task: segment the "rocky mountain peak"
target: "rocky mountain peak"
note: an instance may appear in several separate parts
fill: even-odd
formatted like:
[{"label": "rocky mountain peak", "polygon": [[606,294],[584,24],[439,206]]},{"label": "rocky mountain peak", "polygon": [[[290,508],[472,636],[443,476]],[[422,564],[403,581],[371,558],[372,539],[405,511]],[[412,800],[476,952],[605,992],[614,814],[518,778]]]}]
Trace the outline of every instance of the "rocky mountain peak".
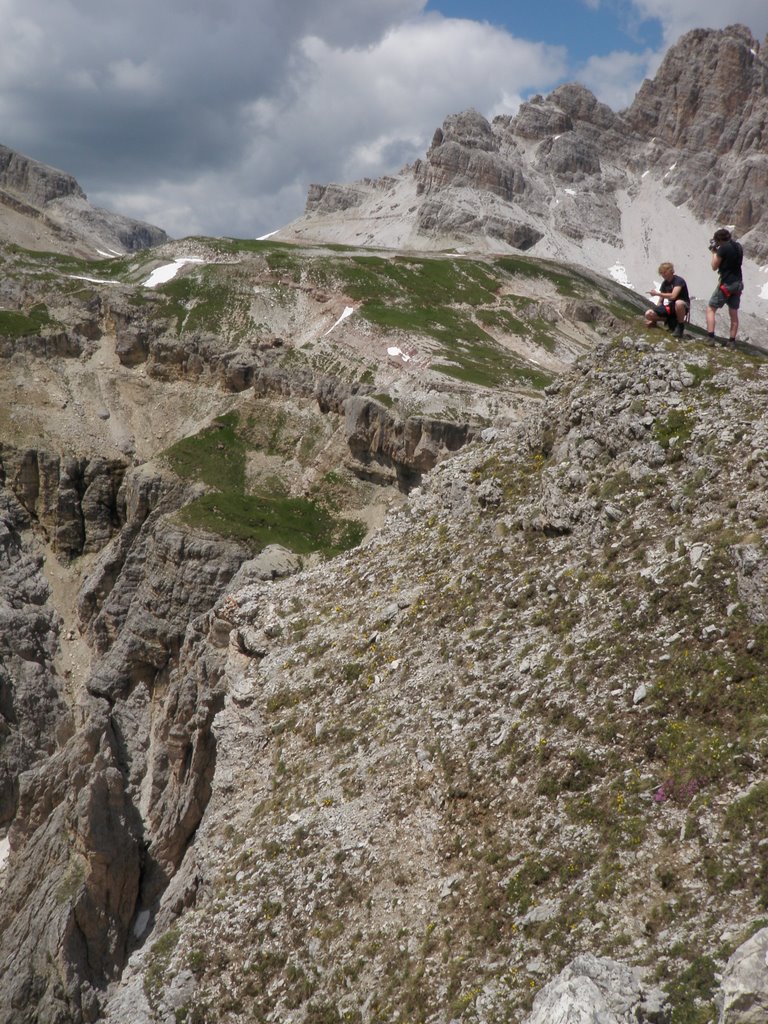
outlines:
[{"label": "rocky mountain peak", "polygon": [[694,30],[685,35],[678,44],[669,50],[654,78],[645,80],[626,116],[631,127],[640,134],[653,135],[670,145],[717,157],[761,148],[767,105],[768,68],[760,52],[759,44],[744,26],[736,25],[723,30]]},{"label": "rocky mountain peak", "polygon": [[579,83],[568,83],[557,88],[550,95],[549,99],[569,115],[575,122],[583,121],[600,128],[611,128],[617,123],[617,116],[608,105],[598,100],[591,91]]},{"label": "rocky mountain peak", "polygon": [[85,200],[85,194],[73,176],[26,157],[5,146],[0,146],[0,189],[11,191],[30,202],[40,205],[65,196],[75,196]]},{"label": "rocky mountain peak", "polygon": [[524,138],[533,139],[541,139],[558,133],[572,130],[573,124],[569,116],[553,102],[546,100],[538,94],[528,102],[522,104],[517,115],[508,121],[508,129]]},{"label": "rocky mountain peak", "polygon": [[462,113],[450,115],[446,118],[441,128],[436,130],[428,155],[443,145],[453,143],[472,149],[495,151],[499,149],[499,143],[487,119],[475,109],[470,109]]},{"label": "rocky mountain peak", "polygon": [[758,43],[746,27],[735,25],[722,30],[693,30],[668,52],[655,78],[644,82],[625,117],[632,130],[648,140],[647,156],[650,164],[658,168],[670,163],[670,152],[678,154],[673,173],[666,177],[674,204],[687,204],[701,218],[733,224],[748,248],[752,246],[762,259],[765,254],[766,188],[768,184],[768,66]]},{"label": "rocky mountain peak", "polygon": [[[561,85],[547,96],[534,95],[515,112],[494,117],[491,122],[475,109],[446,117],[424,157],[391,178],[311,189],[304,216],[277,234],[282,239],[427,249],[456,248],[492,251],[531,250],[535,255],[584,263],[600,273],[615,272],[631,283],[647,280],[649,269],[664,257],[683,267],[694,294],[703,297],[711,293],[712,275],[706,255],[706,242],[718,224],[733,225],[745,248],[753,280],[768,257],[768,71],[763,48],[745,26],[736,25],[720,30],[693,30],[671,47],[654,78],[645,80],[629,109],[616,113],[578,82]],[[768,306],[756,289],[747,289],[745,307],[764,316]]]},{"label": "rocky mountain peak", "polygon": [[74,255],[94,257],[98,250],[110,249],[117,252],[130,252],[162,244],[167,238],[166,232],[155,226],[96,207],[89,203],[86,194],[72,175],[25,156],[5,146],[0,146],[0,238],[34,250],[66,251]]}]

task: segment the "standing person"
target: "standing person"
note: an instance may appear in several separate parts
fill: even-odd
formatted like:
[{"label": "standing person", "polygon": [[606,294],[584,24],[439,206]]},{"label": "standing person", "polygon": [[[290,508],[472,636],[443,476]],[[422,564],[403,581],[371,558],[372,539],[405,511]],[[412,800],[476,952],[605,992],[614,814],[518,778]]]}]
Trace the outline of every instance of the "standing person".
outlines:
[{"label": "standing person", "polygon": [[733,239],[729,229],[721,228],[716,231],[710,243],[711,261],[712,269],[718,271],[719,283],[708,303],[706,314],[707,331],[710,339],[715,340],[716,311],[727,304],[730,318],[729,343],[734,344],[738,333],[740,300],[743,289],[742,269],[743,251],[741,244]]},{"label": "standing person", "polygon": [[646,311],[645,318],[648,326],[653,327],[661,320],[665,322],[668,328],[678,339],[683,337],[684,324],[690,304],[690,299],[686,281],[675,273],[673,264],[669,262],[664,262],[658,267],[658,271],[662,278],[661,287],[652,289],[647,294],[659,297],[659,304]]}]

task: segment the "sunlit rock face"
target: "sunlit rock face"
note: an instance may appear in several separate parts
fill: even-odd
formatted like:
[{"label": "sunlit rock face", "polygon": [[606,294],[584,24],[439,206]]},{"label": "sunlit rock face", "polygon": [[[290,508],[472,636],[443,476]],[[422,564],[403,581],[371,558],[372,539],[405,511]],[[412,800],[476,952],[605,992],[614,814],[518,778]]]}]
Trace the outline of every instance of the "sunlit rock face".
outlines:
[{"label": "sunlit rock face", "polygon": [[448,116],[434,135],[427,153],[398,176],[346,185],[311,186],[304,218],[278,232],[278,237],[319,237],[332,227],[336,241],[360,239],[384,244],[394,235],[414,247],[460,245],[500,249],[507,247],[551,255],[568,252],[568,241],[598,240],[619,249],[635,247],[638,240],[623,236],[622,212],[646,183],[677,208],[684,207],[702,222],[722,222],[732,225],[758,263],[768,255],[765,224],[768,189],[768,69],[763,48],[742,25],[719,30],[693,30],[669,50],[655,77],[644,82],[630,108],[616,113],[583,86],[573,82],[523,103],[515,115],[500,115],[489,121],[475,109]]}]

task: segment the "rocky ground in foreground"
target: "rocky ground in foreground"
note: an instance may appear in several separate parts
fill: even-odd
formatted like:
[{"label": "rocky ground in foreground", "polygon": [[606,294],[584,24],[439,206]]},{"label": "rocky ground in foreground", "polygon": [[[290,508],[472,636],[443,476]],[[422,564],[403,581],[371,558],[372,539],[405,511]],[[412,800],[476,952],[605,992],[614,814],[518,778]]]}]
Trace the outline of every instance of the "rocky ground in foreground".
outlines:
[{"label": "rocky ground in foreground", "polygon": [[[545,982],[581,952],[612,957],[639,968],[643,980],[624,1009],[614,986],[611,1021],[644,1005],[642,1020],[708,1021],[727,958],[766,919],[766,743],[766,415],[768,365],[741,355],[657,339],[630,337],[599,350],[551,392],[539,417],[514,431],[492,430],[435,470],[368,545],[333,562],[279,582],[236,587],[188,631],[174,683],[202,690],[214,680],[224,706],[213,724],[217,750],[210,805],[178,877],[185,880],[157,916],[162,937],[134,956],[106,1017],[111,1021],[361,1020],[522,1021]],[[755,996],[729,995],[727,1022],[758,1020],[765,988]]]},{"label": "rocky ground in foreground", "polygon": [[3,276],[0,483],[0,1022],[12,1024],[298,1021],[544,1021],[563,985],[594,1006],[596,990],[614,1018],[696,1024],[711,1020],[721,976],[726,1024],[744,1024],[765,993],[752,967],[765,939],[766,365],[759,351],[708,348],[694,330],[682,343],[641,326],[642,299],[581,269],[520,257],[427,257],[207,240],[185,243],[183,272],[155,290],[145,283],[152,269],[181,254],[176,248],[87,267],[70,258],[8,251]]}]

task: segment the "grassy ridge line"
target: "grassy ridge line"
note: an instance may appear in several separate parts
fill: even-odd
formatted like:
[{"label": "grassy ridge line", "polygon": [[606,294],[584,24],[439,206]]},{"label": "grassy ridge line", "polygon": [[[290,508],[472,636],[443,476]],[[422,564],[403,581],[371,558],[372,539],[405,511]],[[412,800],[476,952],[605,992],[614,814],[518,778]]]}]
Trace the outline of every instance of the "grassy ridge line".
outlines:
[{"label": "grassy ridge line", "polygon": [[[531,311],[532,299],[513,294],[519,280],[541,281],[543,292],[567,299],[589,300],[619,318],[638,313],[637,301],[606,280],[603,298],[595,299],[596,279],[578,269],[527,257],[458,257],[448,254],[430,255],[386,254],[334,247],[303,249],[281,243],[253,240],[189,239],[213,254],[213,262],[188,267],[183,273],[152,290],[157,299],[148,309],[149,320],[166,324],[179,338],[201,332],[223,335],[237,343],[264,331],[252,306],[253,274],[267,273],[280,305],[290,304],[294,286],[341,291],[359,304],[358,314],[375,329],[427,339],[433,346],[430,370],[484,388],[527,386],[539,391],[552,382],[552,375],[509,349],[504,340],[515,336],[550,353],[556,352],[561,335],[557,326]],[[93,261],[17,250],[15,261],[6,260],[8,272],[17,269],[28,275],[64,278],[69,296],[84,288],[77,276],[97,277],[134,288],[138,303],[144,290],[140,282],[159,257],[151,251],[119,258]],[[26,321],[7,313],[7,332],[0,313],[0,332],[16,337],[40,331],[47,323],[38,319]],[[237,256],[253,257],[253,267],[248,260],[232,263]]]}]

